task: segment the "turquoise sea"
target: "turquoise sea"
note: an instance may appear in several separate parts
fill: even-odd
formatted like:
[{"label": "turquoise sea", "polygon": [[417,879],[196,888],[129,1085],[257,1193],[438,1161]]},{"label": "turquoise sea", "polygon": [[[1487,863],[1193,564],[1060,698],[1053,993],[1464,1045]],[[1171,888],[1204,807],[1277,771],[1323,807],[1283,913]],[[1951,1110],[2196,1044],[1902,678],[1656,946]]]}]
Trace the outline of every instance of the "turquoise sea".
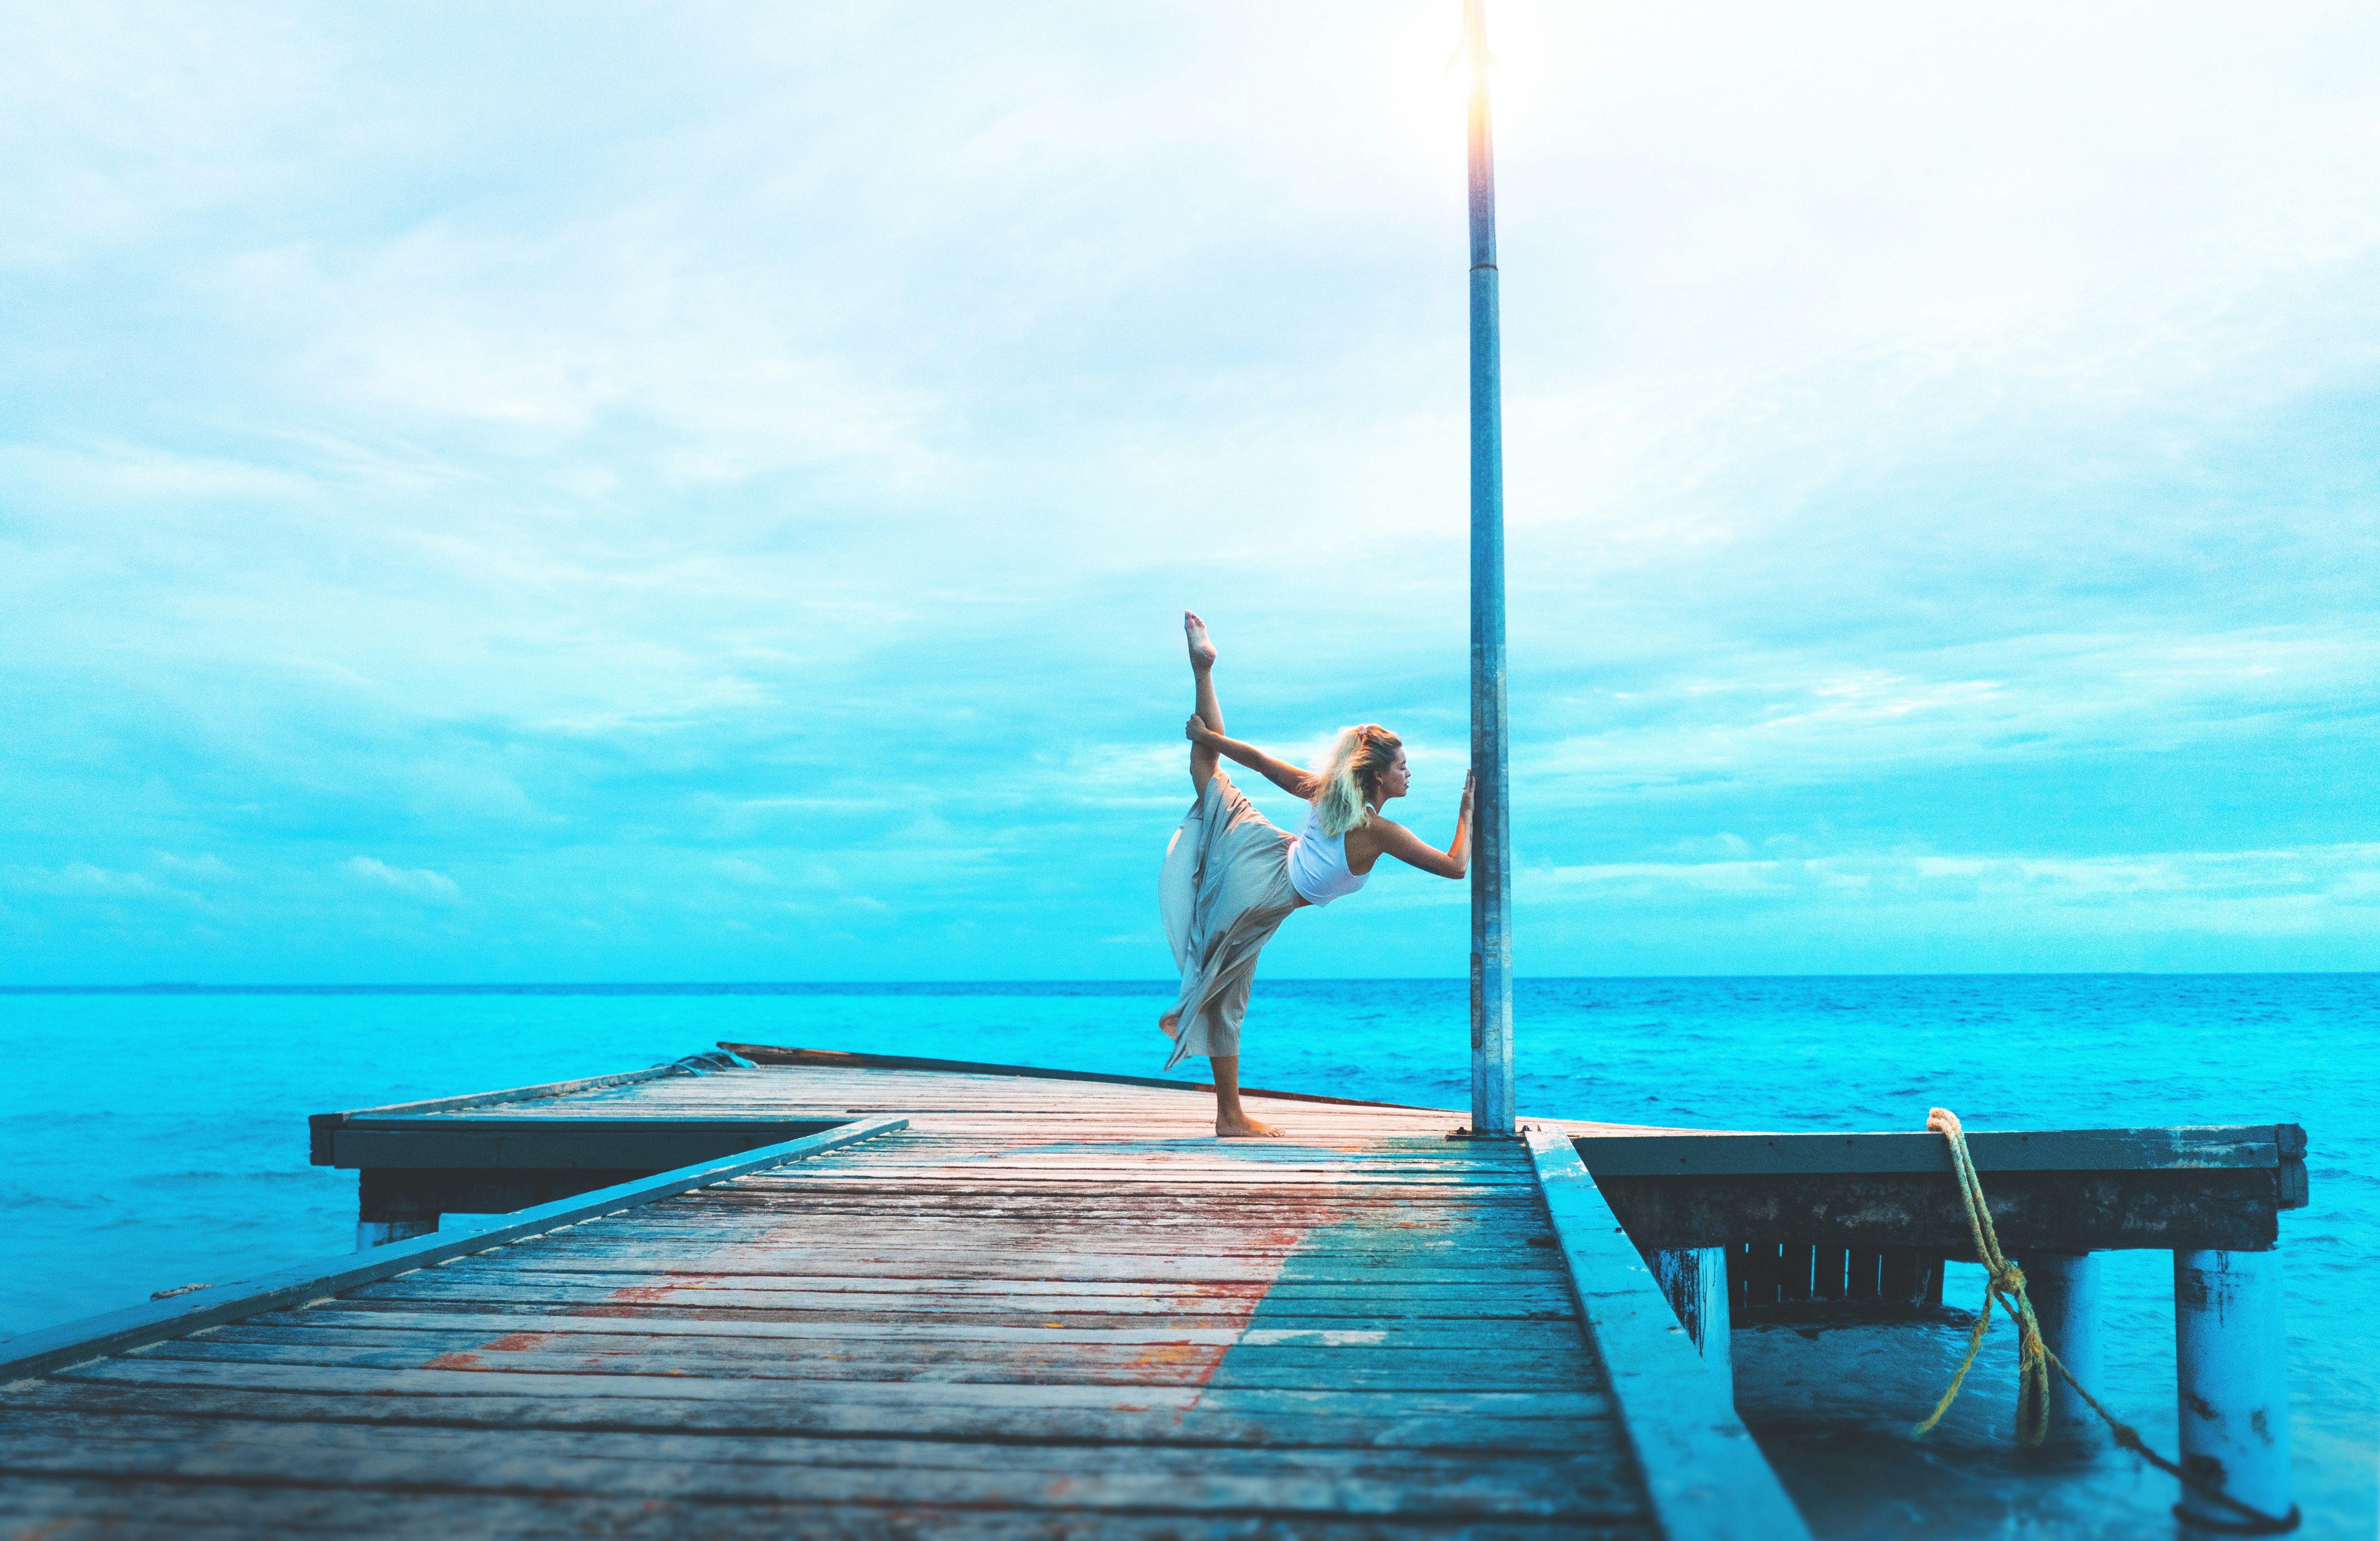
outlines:
[{"label": "turquoise sea", "polygon": [[[729,1039],[1155,1074],[1164,1046],[1152,1023],[1173,986],[1155,983],[205,989],[0,993],[0,1211],[11,1264],[0,1276],[0,1334],[134,1303],[163,1288],[228,1280],[352,1245],[355,1178],[306,1163],[307,1113],[642,1067]],[[2380,976],[2055,977],[1531,980],[1519,989],[1516,1024],[1522,1111],[1677,1125],[1789,1130],[1920,1129],[1932,1105],[1951,1107],[1973,1128],[2299,1122],[2309,1131],[2312,1206],[2284,1216],[2296,1486],[2309,1536],[2374,1536],[2380,1424]],[[1830,1537],[2171,1536],[2173,1484],[2122,1455],[2046,1465],[2012,1448],[2014,1339],[2003,1325],[1949,1421],[1922,1443],[1906,1432],[1947,1378],[1963,1334],[1949,1326],[1737,1333],[1741,1405],[1819,1534]],[[1253,1085],[1460,1107],[1467,1104],[1466,992],[1461,981],[1260,981],[1248,1023],[1244,1075]],[[2106,1398],[2168,1451],[2175,1435],[2169,1256],[2110,1254]],[[1971,1305],[1982,1293],[1979,1270],[1953,1267],[1948,1299]]]}]

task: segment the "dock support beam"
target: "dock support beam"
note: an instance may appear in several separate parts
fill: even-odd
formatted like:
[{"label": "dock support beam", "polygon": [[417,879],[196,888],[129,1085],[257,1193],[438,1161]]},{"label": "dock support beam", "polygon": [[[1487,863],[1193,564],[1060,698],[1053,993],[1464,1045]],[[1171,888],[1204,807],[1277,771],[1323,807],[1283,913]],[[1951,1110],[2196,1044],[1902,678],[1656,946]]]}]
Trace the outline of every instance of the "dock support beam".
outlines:
[{"label": "dock support beam", "polygon": [[1646,1256],[1654,1275],[1682,1325],[1699,1351],[1706,1369],[1722,1382],[1729,1401],[1733,1401],[1730,1340],[1731,1317],[1727,1262],[1729,1248],[1711,1247],[1688,1249],[1659,1249]]},{"label": "dock support beam", "polygon": [[[2042,1252],[2022,1254],[2019,1263],[2046,1345],[2085,1388],[2104,1396],[2099,1260],[2095,1255]],[[2107,1426],[2063,1377],[2051,1374],[2046,1443],[2049,1448],[2083,1452],[2103,1447],[2107,1441]],[[2020,1409],[2021,1426],[2031,1409]]]},{"label": "dock support beam", "polygon": [[[2278,1253],[2204,1250],[2174,1253],[2176,1341],[2181,1462],[2185,1470],[2221,1487],[2233,1499],[2275,1518],[2290,1514],[2286,1360]],[[2185,1486],[2176,1511],[2185,1537],[2239,1533],[2239,1516]]]},{"label": "dock support beam", "polygon": [[426,1219],[403,1219],[388,1221],[361,1220],[358,1221],[355,1251],[362,1253],[379,1246],[435,1233],[439,1227],[438,1217],[432,1216]]}]

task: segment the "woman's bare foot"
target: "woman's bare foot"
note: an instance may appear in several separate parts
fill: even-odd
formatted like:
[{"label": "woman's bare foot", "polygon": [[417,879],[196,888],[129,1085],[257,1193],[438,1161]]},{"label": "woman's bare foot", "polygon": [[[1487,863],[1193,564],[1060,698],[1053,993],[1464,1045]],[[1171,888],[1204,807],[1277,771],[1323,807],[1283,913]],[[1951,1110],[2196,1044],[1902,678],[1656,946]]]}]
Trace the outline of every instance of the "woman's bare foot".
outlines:
[{"label": "woman's bare foot", "polygon": [[1219,654],[1208,637],[1203,621],[1193,612],[1185,611],[1184,623],[1189,655],[1194,670],[1202,672],[1212,667]]},{"label": "woman's bare foot", "polygon": [[1216,1127],[1218,1138],[1281,1137],[1285,1132],[1279,1127],[1256,1121],[1243,1116],[1228,1119],[1219,1115]]}]

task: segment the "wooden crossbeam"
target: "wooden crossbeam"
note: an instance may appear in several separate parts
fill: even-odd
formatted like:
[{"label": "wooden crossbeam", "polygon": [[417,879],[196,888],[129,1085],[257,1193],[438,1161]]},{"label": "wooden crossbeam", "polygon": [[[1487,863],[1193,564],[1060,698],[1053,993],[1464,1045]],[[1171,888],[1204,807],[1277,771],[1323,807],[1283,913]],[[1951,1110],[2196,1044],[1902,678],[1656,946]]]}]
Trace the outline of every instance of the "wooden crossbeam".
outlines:
[{"label": "wooden crossbeam", "polygon": [[354,1114],[332,1132],[330,1164],[341,1168],[431,1170],[565,1170],[581,1168],[662,1171],[825,1131],[844,1120],[759,1115],[677,1118],[583,1116],[504,1117],[431,1114],[391,1118]]},{"label": "wooden crossbeam", "polygon": [[619,1087],[692,1073],[687,1059],[636,1071],[552,1082],[518,1087],[370,1108],[310,1115],[310,1162],[316,1165],[332,1165],[334,1132],[352,1119],[424,1114],[502,1104],[537,1101]]},{"label": "wooden crossbeam", "polygon": [[[1597,1178],[1613,1177],[1900,1173],[1945,1173],[1952,1170],[1944,1137],[1925,1131],[1843,1134],[1597,1135],[1577,1139],[1578,1154]],[[2240,1125],[1968,1132],[1968,1144],[1978,1171],[2130,1171],[2212,1169],[2275,1169],[2304,1156],[2307,1137],[2296,1124]]]}]

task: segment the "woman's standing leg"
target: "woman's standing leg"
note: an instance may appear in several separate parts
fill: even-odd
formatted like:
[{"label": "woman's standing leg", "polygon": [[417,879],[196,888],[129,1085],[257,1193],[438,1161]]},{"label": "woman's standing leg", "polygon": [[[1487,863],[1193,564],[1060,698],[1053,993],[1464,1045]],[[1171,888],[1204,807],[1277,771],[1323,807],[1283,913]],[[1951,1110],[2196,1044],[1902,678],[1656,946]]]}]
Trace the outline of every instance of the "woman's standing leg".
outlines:
[{"label": "woman's standing leg", "polygon": [[[1203,621],[1193,613],[1185,610],[1184,623],[1196,691],[1195,711],[1210,731],[1220,735],[1224,733],[1223,720],[1210,674],[1218,654],[1208,636]],[[1202,794],[1218,766],[1220,758],[1216,750],[1202,744],[1192,744],[1190,771],[1196,791]]]},{"label": "woman's standing leg", "polygon": [[1252,954],[1210,1000],[1208,1008],[1208,1045],[1217,1105],[1216,1132],[1220,1138],[1281,1136],[1282,1130],[1249,1118],[1241,1104],[1239,1079],[1240,1056],[1239,1025],[1245,1015],[1251,999],[1256,959]]},{"label": "woman's standing leg", "polygon": [[1253,1120],[1246,1115],[1240,1102],[1238,1076],[1239,1055],[1211,1057],[1217,1102],[1217,1133],[1220,1137],[1278,1137],[1284,1133],[1280,1128]]}]

